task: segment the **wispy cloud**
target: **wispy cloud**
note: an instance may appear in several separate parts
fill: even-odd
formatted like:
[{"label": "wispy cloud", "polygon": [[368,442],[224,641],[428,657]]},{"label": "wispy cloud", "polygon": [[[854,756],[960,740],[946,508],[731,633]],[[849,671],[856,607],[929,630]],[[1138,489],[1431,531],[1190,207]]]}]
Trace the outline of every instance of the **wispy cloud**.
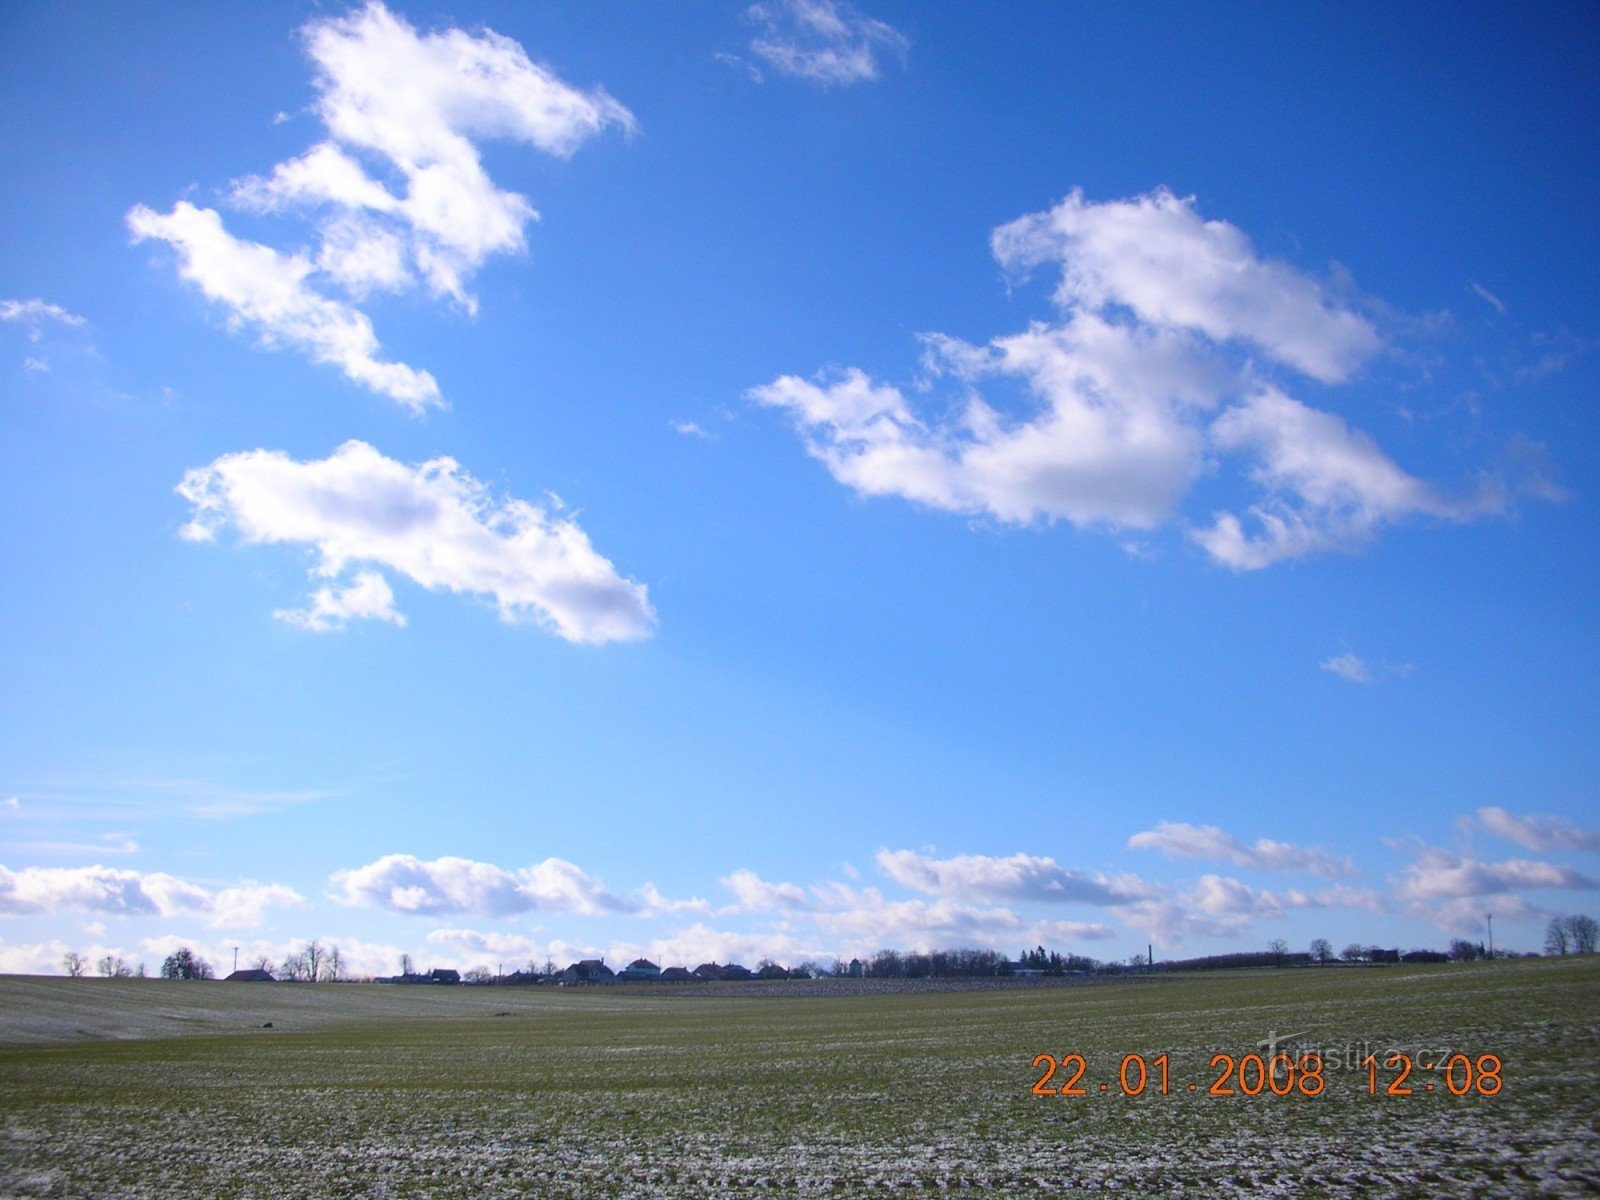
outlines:
[{"label": "wispy cloud", "polygon": [[1128,841],[1129,848],[1157,850],[1169,857],[1201,859],[1261,870],[1308,873],[1331,878],[1350,878],[1360,873],[1350,859],[1320,850],[1262,838],[1252,843],[1246,843],[1215,826],[1162,821],[1153,829],[1134,834]]},{"label": "wispy cloud", "polygon": [[1499,314],[1504,315],[1507,311],[1507,306],[1500,298],[1475,281],[1469,281],[1470,288],[1476,295],[1494,308]]},{"label": "wispy cloud", "polygon": [[1543,853],[1569,851],[1600,853],[1600,828],[1579,826],[1561,817],[1535,815],[1519,816],[1497,806],[1484,806],[1477,810],[1475,823],[1487,832],[1536,852]]},{"label": "wispy cloud", "polygon": [[19,324],[27,329],[30,340],[38,341],[42,335],[41,326],[50,322],[80,328],[87,325],[85,318],[71,313],[60,306],[37,298],[26,300],[0,300],[0,321]]},{"label": "wispy cloud", "polygon": [[230,525],[246,542],[299,543],[314,547],[320,557],[313,574],[332,582],[312,595],[309,607],[276,614],[310,629],[335,629],[351,618],[380,619],[403,625],[387,581],[373,571],[358,571],[348,582],[339,582],[347,571],[365,564],[393,569],[424,587],[492,598],[506,622],[531,616],[562,638],[574,642],[599,643],[648,637],[656,621],[644,586],[620,577],[610,562],[596,552],[574,519],[520,499],[493,500],[487,488],[447,457],[412,466],[385,457],[366,443],[351,441],[323,460],[298,462],[281,453],[262,450],[227,455],[186,473],[177,491],[195,507],[183,536],[205,542]]},{"label": "wispy cloud", "polygon": [[904,62],[910,43],[904,35],[885,22],[865,15],[844,0],[773,0],[749,7],[748,17],[761,26],[761,32],[750,44],[749,50],[772,70],[825,86],[870,82],[880,78],[881,63],[886,58]]}]

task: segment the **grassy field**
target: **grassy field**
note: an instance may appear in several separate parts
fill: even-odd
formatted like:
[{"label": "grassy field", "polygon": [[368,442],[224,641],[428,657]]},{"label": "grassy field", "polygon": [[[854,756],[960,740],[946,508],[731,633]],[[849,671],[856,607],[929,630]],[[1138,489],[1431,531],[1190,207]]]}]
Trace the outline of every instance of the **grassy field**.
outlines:
[{"label": "grassy field", "polygon": [[[1600,1185],[1600,957],[1436,967],[1263,971],[1011,991],[735,998],[651,989],[459,989],[0,979],[0,1197],[614,1197],[985,1192],[1000,1196],[1105,1191],[1134,1196],[1596,1196]],[[1294,1053],[1354,1045],[1500,1056],[1500,1093],[1452,1097],[1439,1074],[1413,1073],[1411,1097],[1369,1096],[1366,1069],[1326,1069],[1322,1094],[1210,1096],[1213,1053],[1248,1054],[1272,1034],[1299,1034]],[[1033,1096],[1035,1055],[1083,1054],[1085,1096]],[[1169,1095],[1124,1096],[1116,1080],[1123,1054],[1169,1055]]]}]

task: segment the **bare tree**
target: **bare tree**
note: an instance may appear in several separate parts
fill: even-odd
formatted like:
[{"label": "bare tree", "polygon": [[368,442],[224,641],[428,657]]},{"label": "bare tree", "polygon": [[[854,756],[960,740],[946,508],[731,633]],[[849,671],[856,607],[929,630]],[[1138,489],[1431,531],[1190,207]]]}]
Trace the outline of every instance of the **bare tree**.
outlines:
[{"label": "bare tree", "polygon": [[[412,956],[408,954],[403,953],[400,958],[400,974],[403,976],[409,976],[414,974],[414,968]],[[532,969],[532,965],[530,961],[530,974]]]},{"label": "bare tree", "polygon": [[1326,964],[1334,959],[1334,954],[1332,946],[1328,939],[1319,937],[1312,941],[1309,948],[1312,958],[1320,964]]},{"label": "bare tree", "polygon": [[265,955],[259,955],[254,962],[254,969],[265,972],[269,974],[276,974],[277,968],[271,959]]},{"label": "bare tree", "polygon": [[121,957],[108,954],[96,962],[96,969],[99,974],[108,978],[127,978],[132,977],[133,971]]},{"label": "bare tree", "polygon": [[1547,925],[1544,944],[1546,954],[1565,956],[1571,950],[1571,939],[1565,918],[1557,916],[1551,918]]},{"label": "bare tree", "polygon": [[1359,943],[1350,943],[1340,953],[1341,959],[1346,962],[1356,962],[1363,961],[1366,956],[1365,950]]},{"label": "bare tree", "polygon": [[326,955],[322,964],[320,977],[323,981],[332,982],[341,982],[346,976],[346,963],[337,946],[333,946]]},{"label": "bare tree", "polygon": [[1269,953],[1273,955],[1278,965],[1281,965],[1283,959],[1288,953],[1288,945],[1285,939],[1279,937],[1269,941],[1267,949]]},{"label": "bare tree", "polygon": [[61,963],[69,978],[80,978],[84,975],[87,965],[87,960],[76,951],[68,951],[62,958]]},{"label": "bare tree", "polygon": [[1567,929],[1572,941],[1573,953],[1584,954],[1595,953],[1600,939],[1600,924],[1593,918],[1586,915],[1579,914],[1567,917]]}]

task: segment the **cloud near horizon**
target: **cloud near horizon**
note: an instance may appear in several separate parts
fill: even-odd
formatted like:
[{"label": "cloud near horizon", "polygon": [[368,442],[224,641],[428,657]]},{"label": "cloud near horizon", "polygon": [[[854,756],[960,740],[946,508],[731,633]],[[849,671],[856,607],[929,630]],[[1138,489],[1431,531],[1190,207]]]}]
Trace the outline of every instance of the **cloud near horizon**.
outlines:
[{"label": "cloud near horizon", "polygon": [[412,467],[388,458],[366,443],[350,440],[324,460],[297,462],[281,452],[261,450],[224,455],[209,465],[188,471],[176,490],[194,507],[183,537],[206,542],[231,525],[246,543],[300,543],[315,548],[319,558],[312,575],[329,581],[303,610],[279,610],[275,615],[312,630],[340,628],[347,619],[366,618],[404,624],[387,581],[373,570],[346,572],[363,564],[395,570],[425,588],[493,598],[502,620],[510,622],[530,616],[559,637],[578,644],[633,640],[650,636],[656,620],[644,585],[622,578],[571,518],[516,498],[493,500],[485,486],[444,456]]},{"label": "cloud near horizon", "polygon": [[593,915],[638,912],[641,906],[614,895],[572,863],[553,857],[528,867],[510,871],[488,863],[450,856],[425,861],[409,854],[390,854],[362,867],[339,871],[333,876],[334,898],[345,905],[378,907],[398,914],[423,916],[468,915],[503,917],[538,911]]},{"label": "cloud near horizon", "polygon": [[1154,829],[1137,833],[1128,839],[1128,848],[1158,850],[1169,858],[1180,857],[1231,863],[1236,866],[1273,871],[1310,873],[1330,878],[1350,878],[1361,874],[1348,857],[1331,855],[1316,848],[1305,848],[1264,838],[1250,845],[1214,826],[1162,821]]},{"label": "cloud near horizon", "polygon": [[262,924],[265,908],[299,906],[304,899],[291,888],[273,884],[263,885],[250,882],[214,890],[162,872],[148,873],[96,865],[70,868],[29,867],[14,872],[0,865],[0,916],[54,915],[68,911],[123,916],[197,916],[215,928],[244,928]]},{"label": "cloud near horizon", "polygon": [[[815,456],[839,482],[865,496],[899,496],[927,507],[1021,525],[1059,521],[1112,531],[1151,530],[1178,518],[1182,501],[1203,472],[1236,459],[1259,497],[1244,513],[1218,512],[1188,535],[1218,563],[1242,572],[1317,552],[1358,549],[1385,524],[1417,515],[1459,522],[1505,509],[1506,489],[1490,481],[1461,496],[1448,496],[1399,468],[1367,434],[1295,398],[1267,377],[1273,366],[1329,386],[1350,380],[1385,344],[1375,325],[1323,285],[1281,262],[1262,259],[1237,227],[1200,216],[1194,201],[1162,189],[1126,200],[1091,203],[1077,190],[1049,211],[1026,216],[994,230],[990,245],[1000,265],[1017,278],[1042,265],[1060,268],[1056,318],[980,346],[942,335],[925,335],[923,365],[930,377],[952,379],[961,390],[958,414],[936,423],[918,414],[901,390],[852,367],[808,379],[786,374],[746,392],[750,401],[786,412]],[[1031,411],[1016,414],[994,406],[978,388],[985,380],[1022,388]]]}]

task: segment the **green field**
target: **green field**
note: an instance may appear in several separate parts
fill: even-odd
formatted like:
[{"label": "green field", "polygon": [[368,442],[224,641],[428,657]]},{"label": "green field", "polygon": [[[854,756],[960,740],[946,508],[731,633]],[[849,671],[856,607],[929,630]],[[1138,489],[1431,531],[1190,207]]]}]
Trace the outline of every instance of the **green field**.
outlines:
[{"label": "green field", "polygon": [[[775,988],[740,999],[661,989],[471,989],[0,978],[0,1197],[594,1197],[985,1192],[1000,1196],[1112,1190],[1124,1195],[1509,1196],[1600,1195],[1600,957],[1451,966],[1262,971],[999,991],[786,997]],[[1413,1073],[1411,1097],[1369,1096],[1366,1070],[1326,1070],[1322,1095],[1210,1097],[1213,1053],[1247,1054],[1272,1033],[1300,1033],[1295,1052],[1352,1045],[1500,1056],[1500,1094],[1450,1096],[1440,1074]],[[1035,1054],[1084,1054],[1084,1097],[1032,1096]],[[1169,1095],[1122,1096],[1117,1069],[1126,1053],[1169,1054]]]}]

